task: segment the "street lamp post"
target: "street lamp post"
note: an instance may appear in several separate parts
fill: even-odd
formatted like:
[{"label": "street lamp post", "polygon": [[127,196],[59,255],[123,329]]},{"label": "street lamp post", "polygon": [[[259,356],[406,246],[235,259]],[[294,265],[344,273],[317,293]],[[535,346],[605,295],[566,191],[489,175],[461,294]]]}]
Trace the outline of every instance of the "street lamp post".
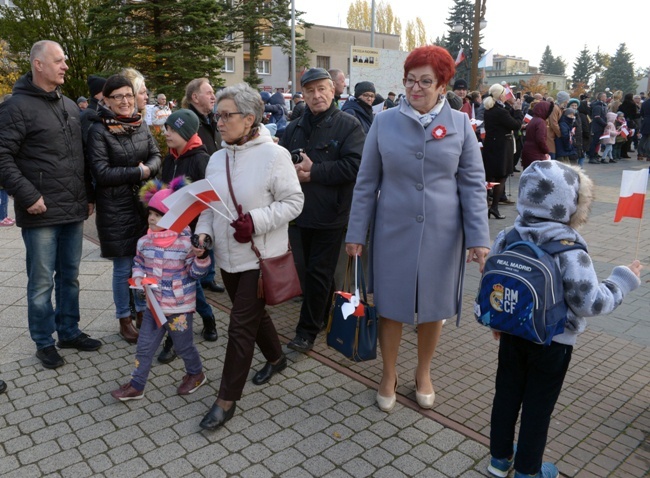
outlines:
[{"label": "street lamp post", "polygon": [[487,22],[485,20],[486,0],[475,0],[473,29],[472,42],[471,70],[470,73],[470,89],[478,89],[478,65],[480,54],[480,30],[485,28]]}]

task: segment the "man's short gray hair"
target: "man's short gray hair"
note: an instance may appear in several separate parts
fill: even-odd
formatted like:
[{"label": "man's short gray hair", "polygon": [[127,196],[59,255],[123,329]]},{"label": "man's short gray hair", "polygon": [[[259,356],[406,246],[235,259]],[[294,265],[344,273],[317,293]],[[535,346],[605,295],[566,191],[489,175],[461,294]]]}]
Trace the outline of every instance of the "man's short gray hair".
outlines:
[{"label": "man's short gray hair", "polygon": [[259,125],[262,121],[264,110],[264,105],[259,92],[251,87],[246,83],[240,83],[235,85],[227,87],[217,93],[217,104],[224,99],[229,99],[233,100],[239,111],[245,115],[253,115],[255,119],[254,125]]},{"label": "man's short gray hair", "polygon": [[33,64],[36,59],[42,60],[45,49],[50,45],[55,45],[63,49],[59,43],[49,40],[42,40],[35,43],[32,47],[30,51],[30,64],[34,65]]},{"label": "man's short gray hair", "polygon": [[182,107],[187,109],[192,103],[192,97],[194,93],[199,93],[201,88],[204,83],[209,83],[209,78],[197,78],[190,81],[187,85],[185,91],[185,95],[182,101]]}]

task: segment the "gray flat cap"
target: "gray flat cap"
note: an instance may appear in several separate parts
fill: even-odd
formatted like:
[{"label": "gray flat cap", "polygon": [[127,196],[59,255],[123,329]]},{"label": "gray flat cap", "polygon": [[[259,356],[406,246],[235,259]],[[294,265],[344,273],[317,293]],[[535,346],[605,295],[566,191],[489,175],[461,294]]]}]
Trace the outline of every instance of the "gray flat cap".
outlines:
[{"label": "gray flat cap", "polygon": [[318,80],[327,79],[332,79],[328,71],[322,68],[312,68],[303,74],[300,85],[304,87],[307,83]]}]

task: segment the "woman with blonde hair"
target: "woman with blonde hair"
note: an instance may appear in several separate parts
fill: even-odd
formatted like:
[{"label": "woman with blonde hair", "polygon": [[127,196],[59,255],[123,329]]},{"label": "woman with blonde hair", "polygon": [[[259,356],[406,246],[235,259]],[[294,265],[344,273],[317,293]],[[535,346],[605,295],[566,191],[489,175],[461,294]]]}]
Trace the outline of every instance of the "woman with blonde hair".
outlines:
[{"label": "woman with blonde hair", "polygon": [[[131,81],[136,98],[135,104],[136,108],[136,112],[140,113],[146,119],[146,106],[148,102],[148,95],[144,77],[140,72],[133,68],[124,68],[120,74]],[[148,120],[146,124],[150,124]]]},{"label": "woman with blonde hair", "polygon": [[623,92],[620,90],[618,90],[613,93],[611,100],[608,105],[608,112],[612,112],[617,113],[620,106],[622,102],[623,96]]}]

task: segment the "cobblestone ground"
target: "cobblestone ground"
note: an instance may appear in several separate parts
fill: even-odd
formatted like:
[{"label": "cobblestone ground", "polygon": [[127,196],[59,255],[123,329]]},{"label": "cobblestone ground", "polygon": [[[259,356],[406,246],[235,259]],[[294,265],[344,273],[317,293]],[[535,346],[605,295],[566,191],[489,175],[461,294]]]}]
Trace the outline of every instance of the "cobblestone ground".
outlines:
[{"label": "cobblestone ground", "polygon": [[[414,330],[406,330],[400,353],[398,403],[390,415],[382,412],[374,405],[375,387],[381,373],[380,360],[353,365],[326,347],[321,339],[310,356],[290,352],[288,369],[260,388],[248,382],[234,418],[217,432],[202,432],[197,425],[214,400],[219,383],[225,349],[229,302],[223,294],[208,293],[217,317],[220,338],[217,343],[204,342],[195,330],[195,336],[209,382],[187,398],[175,395],[184,372],[181,360],[154,365],[144,400],[118,403],[108,393],[130,377],[135,347],[118,338],[112,302],[110,262],[100,258],[96,243],[85,239],[80,279],[83,330],[105,342],[99,353],[60,351],[68,364],[54,371],[44,369],[34,356],[34,347],[27,330],[23,244],[17,228],[0,228],[0,377],[8,383],[8,391],[0,397],[0,476],[32,477],[43,476],[80,477],[91,476],[326,477],[484,477],[488,456],[489,415],[496,362],[496,343],[469,315],[478,272],[470,266],[466,283],[462,327],[447,323],[431,370],[437,394],[435,410],[421,412],[413,401]],[[552,421],[545,458],[557,462],[563,477],[645,477],[650,467],[650,306],[647,268],[641,286],[613,315],[590,320],[590,327],[580,340]],[[638,169],[642,163],[629,161],[613,165],[587,166],[597,185],[597,198],[589,224],[583,231],[599,274],[604,277],[614,265],[629,263],[636,256],[650,268],[648,225],[627,219],[617,225],[612,222],[622,169]],[[284,342],[292,337],[300,303],[291,302],[271,310]],[[492,236],[515,219],[514,206],[502,206],[506,221],[490,220]],[[507,188],[516,200],[517,176]],[[92,222],[87,224],[87,237],[93,238]],[[253,369],[259,369],[261,356],[254,359]]]}]

